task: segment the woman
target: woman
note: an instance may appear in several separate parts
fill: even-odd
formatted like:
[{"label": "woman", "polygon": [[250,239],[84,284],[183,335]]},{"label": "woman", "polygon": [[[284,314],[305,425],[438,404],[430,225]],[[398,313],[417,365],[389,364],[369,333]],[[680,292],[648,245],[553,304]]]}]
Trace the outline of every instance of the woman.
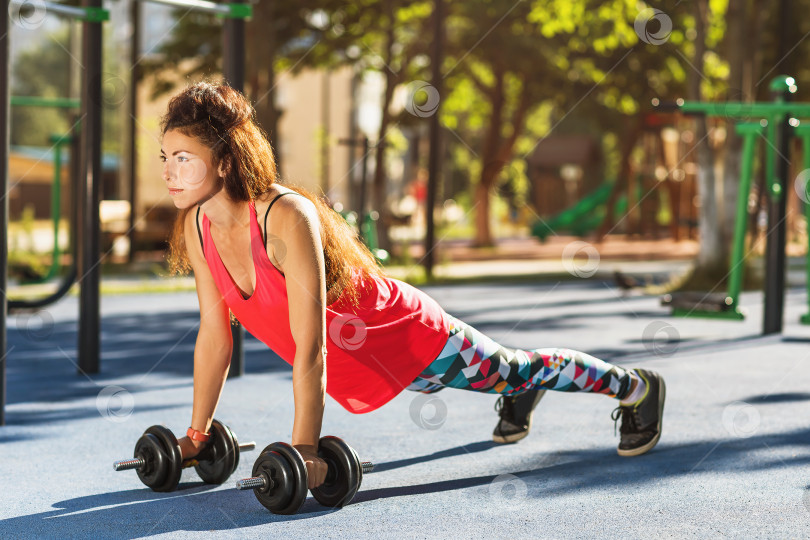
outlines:
[{"label": "woman", "polygon": [[[666,385],[658,374],[645,370],[628,371],[582,353],[565,349],[510,350],[498,344],[447,313],[429,296],[408,284],[385,276],[371,255],[340,216],[307,191],[278,185],[271,146],[253,119],[254,111],[243,95],[227,86],[202,82],[190,86],[171,99],[161,123],[163,176],[179,213],[171,239],[170,262],[173,272],[194,271],[201,317],[194,357],[194,387],[191,426],[180,442],[183,458],[194,457],[205,443],[229,367],[232,349],[230,315],[292,366],[295,411],[292,443],[306,461],[310,489],[323,483],[327,465],[316,456],[326,392],[352,413],[370,412],[388,402],[403,389],[432,392],[447,386],[501,395],[529,402],[526,418],[544,389],[601,393],[620,400],[614,420],[622,419],[619,455],[639,455],[651,449],[659,440]],[[504,409],[513,407],[513,401],[504,401]]]}]

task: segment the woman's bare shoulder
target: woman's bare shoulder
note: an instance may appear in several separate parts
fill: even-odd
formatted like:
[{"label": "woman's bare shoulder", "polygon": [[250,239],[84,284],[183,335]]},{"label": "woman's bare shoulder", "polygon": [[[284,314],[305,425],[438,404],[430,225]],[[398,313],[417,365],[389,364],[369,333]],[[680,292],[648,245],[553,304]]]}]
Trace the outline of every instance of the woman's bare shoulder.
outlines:
[{"label": "woman's bare shoulder", "polygon": [[272,228],[270,223],[282,223],[289,224],[289,220],[298,221],[302,219],[311,220],[317,220],[317,210],[313,202],[303,195],[289,195],[280,197],[273,204],[272,201],[281,194],[296,193],[296,191],[286,186],[280,185],[274,185],[267,193],[263,194],[261,199],[257,199],[256,206],[257,214],[263,217],[267,212],[269,206],[272,202],[272,208],[267,216],[268,229]]}]

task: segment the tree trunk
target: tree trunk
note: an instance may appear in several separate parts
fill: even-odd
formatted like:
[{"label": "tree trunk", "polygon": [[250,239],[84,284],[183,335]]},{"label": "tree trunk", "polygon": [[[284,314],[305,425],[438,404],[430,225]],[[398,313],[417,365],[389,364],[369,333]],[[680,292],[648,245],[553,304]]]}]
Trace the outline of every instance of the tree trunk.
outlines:
[{"label": "tree trunk", "polygon": [[[700,115],[696,120],[695,136],[698,166],[698,187],[700,200],[699,217],[699,232],[700,246],[694,275],[711,278],[727,266],[727,262],[724,257],[718,218],[716,195],[715,191],[714,158],[712,150],[709,144],[706,118]],[[694,70],[689,70],[688,94],[689,100],[698,101],[702,98],[700,87],[701,77],[704,67],[703,57],[706,50],[705,41],[709,6],[707,0],[699,0],[695,2],[696,28]]]},{"label": "tree trunk", "polygon": [[503,110],[505,105],[504,76],[503,71],[499,70],[494,73],[495,82],[489,93],[491,109],[489,125],[483,143],[481,172],[478,184],[475,189],[475,217],[476,229],[473,246],[478,247],[485,247],[492,246],[493,242],[490,224],[490,192],[499,172],[503,166],[503,163],[497,163],[497,152],[501,142],[501,134],[503,118]]},{"label": "tree trunk", "polygon": [[246,50],[251,52],[245,58],[246,67],[247,94],[253,103],[256,114],[256,122],[266,133],[275,151],[276,164],[279,171],[281,167],[281,157],[278,152],[280,140],[278,130],[278,126],[282,111],[276,108],[276,76],[274,66],[274,61],[277,53],[274,24],[274,17],[273,2],[258,2],[253,5],[254,13],[252,21],[246,24]]},{"label": "tree trunk", "polygon": [[[727,134],[725,141],[724,170],[722,208],[722,238],[723,256],[727,258],[730,253],[735,223],[737,201],[740,196],[747,198],[748,193],[740,193],[739,187],[742,152],[742,139],[736,134],[735,127],[738,120],[731,118],[726,123]],[[743,88],[743,71],[747,38],[745,31],[746,20],[745,13],[745,2],[729,2],[726,15],[726,58],[729,64],[729,90],[727,98],[732,101],[752,101]]]},{"label": "tree trunk", "polygon": [[489,128],[485,137],[482,155],[483,164],[480,179],[475,191],[476,233],[474,247],[485,247],[494,245],[489,222],[490,216],[490,204],[489,195],[496,183],[499,174],[503,167],[512,159],[515,142],[522,131],[528,112],[531,101],[530,90],[524,85],[521,91],[509,122],[512,129],[511,134],[505,139],[502,135],[504,128],[504,111],[505,105],[504,72],[495,72],[496,81],[495,86],[490,94],[492,109]]},{"label": "tree trunk", "polygon": [[386,0],[385,5],[387,21],[385,55],[383,72],[385,76],[385,84],[382,107],[381,121],[375,151],[375,166],[372,187],[372,199],[373,209],[378,212],[377,231],[378,247],[391,252],[392,244],[389,236],[390,212],[386,203],[387,195],[387,178],[385,166],[385,139],[391,120],[390,105],[398,80],[397,76],[393,73],[390,67],[393,61],[393,49],[395,42],[394,27],[395,23],[392,0]]},{"label": "tree trunk", "polygon": [[[632,152],[642,131],[643,125],[643,115],[640,113],[634,116],[626,118],[626,126],[623,134],[620,134],[622,140],[620,170],[606,205],[606,215],[596,234],[596,242],[601,243],[606,235],[613,231],[618,226],[614,218],[616,204],[619,196],[631,183],[631,176],[632,172],[631,161]],[[622,219],[628,219],[628,214]]]}]

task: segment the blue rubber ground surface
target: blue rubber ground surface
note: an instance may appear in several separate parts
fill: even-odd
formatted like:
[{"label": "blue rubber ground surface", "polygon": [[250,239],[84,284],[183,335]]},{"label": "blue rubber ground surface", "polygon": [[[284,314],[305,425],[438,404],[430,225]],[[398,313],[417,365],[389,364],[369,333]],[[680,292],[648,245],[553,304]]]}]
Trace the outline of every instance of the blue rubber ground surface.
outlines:
[{"label": "blue rubber ground surface", "polygon": [[[41,317],[12,316],[9,321],[7,426],[0,428],[0,537],[119,538],[213,536],[231,538],[287,537],[542,538],[798,538],[810,536],[810,330],[797,322],[807,299],[799,288],[788,293],[784,335],[761,337],[761,294],[742,295],[751,313],[745,322],[671,318],[655,297],[623,297],[603,282],[447,286],[426,289],[445,309],[506,345],[525,348],[559,346],[575,348],[619,364],[656,369],[665,376],[668,389],[663,436],[654,451],[637,458],[618,457],[611,414],[615,401],[603,396],[549,392],[538,407],[531,435],[516,445],[500,446],[489,441],[496,421],[493,396],[448,389],[426,401],[421,394],[404,393],[378,411],[355,417],[328,398],[323,433],[338,435],[379,466],[366,477],[354,503],[340,510],[326,509],[309,497],[298,516],[269,514],[250,493],[233,490],[233,481],[249,474],[257,452],[243,454],[237,473],[224,485],[212,488],[197,479],[193,470],[184,471],[179,491],[163,495],[144,488],[133,471],[113,472],[112,462],[129,456],[144,428],[160,422],[181,433],[190,422],[192,358],[198,315],[195,293],[107,297],[102,300],[102,373],[87,377],[76,374],[76,298],[63,300]],[[293,418],[290,368],[251,336],[246,343],[246,376],[228,381],[216,415],[244,440],[255,439],[260,448],[276,440],[289,440]]]}]

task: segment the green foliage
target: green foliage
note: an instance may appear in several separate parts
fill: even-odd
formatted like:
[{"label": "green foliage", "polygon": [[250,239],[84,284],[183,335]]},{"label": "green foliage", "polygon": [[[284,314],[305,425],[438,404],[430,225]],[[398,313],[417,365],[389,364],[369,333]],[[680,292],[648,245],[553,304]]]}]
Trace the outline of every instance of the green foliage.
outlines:
[{"label": "green foliage", "polygon": [[[13,72],[11,94],[21,96],[64,97],[69,95],[69,66],[72,61],[69,52],[69,31],[66,25],[35,46],[22,50],[14,60],[12,67]],[[10,141],[12,145],[37,146],[49,146],[49,136],[53,133],[64,133],[70,126],[64,110],[35,107],[16,107],[11,107],[11,118]]]},{"label": "green foliage", "polygon": [[[78,23],[65,23],[57,30],[47,35],[47,39],[35,41],[35,45],[21,51],[13,60],[13,73],[11,94],[18,96],[33,96],[50,98],[71,97],[70,76],[79,77],[82,69],[80,51],[71,51],[71,24],[73,32],[81,32]],[[102,150],[106,152],[119,153],[121,148],[122,119],[121,110],[125,102],[129,70],[116,59],[116,51],[113,44],[113,29],[105,25],[103,40],[106,48],[103,55],[102,100]],[[16,145],[49,147],[53,144],[49,141],[51,134],[66,134],[73,124],[73,116],[78,117],[81,112],[44,107],[16,106],[11,108],[11,144]]]}]

